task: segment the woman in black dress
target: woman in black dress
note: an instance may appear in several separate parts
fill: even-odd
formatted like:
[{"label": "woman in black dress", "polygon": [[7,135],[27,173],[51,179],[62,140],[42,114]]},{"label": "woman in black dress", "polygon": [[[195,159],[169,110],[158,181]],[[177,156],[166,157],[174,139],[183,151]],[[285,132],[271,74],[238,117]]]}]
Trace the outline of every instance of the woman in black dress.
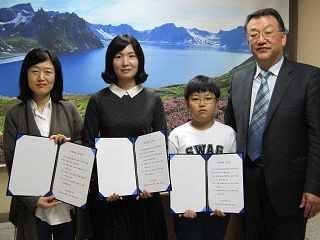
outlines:
[{"label": "woman in black dress", "polygon": [[[159,96],[143,87],[142,83],[146,81],[148,75],[144,71],[144,55],[141,47],[137,40],[133,37],[125,34],[115,37],[110,43],[106,52],[105,65],[105,70],[102,74],[103,80],[110,85],[93,95],[89,101],[86,112],[83,133],[83,139],[84,143],[90,146],[94,146],[95,137],[136,137],[140,135],[160,130],[166,131],[166,122],[163,105]],[[91,207],[91,215],[95,240],[167,240],[167,230],[161,200],[159,194],[152,194],[145,192],[139,196],[139,200],[134,197],[127,197],[120,199],[118,195],[114,194],[107,199],[98,199],[98,192],[96,168],[95,169],[90,191],[89,204]],[[115,181],[121,181],[121,179],[115,179]]]}]

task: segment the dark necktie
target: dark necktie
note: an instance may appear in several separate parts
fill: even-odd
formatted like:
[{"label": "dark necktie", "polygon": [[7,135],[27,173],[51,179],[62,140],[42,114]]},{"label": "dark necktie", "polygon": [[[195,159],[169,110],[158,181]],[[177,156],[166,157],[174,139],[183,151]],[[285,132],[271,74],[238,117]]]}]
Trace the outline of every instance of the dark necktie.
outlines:
[{"label": "dark necktie", "polygon": [[248,140],[247,153],[251,160],[254,161],[260,157],[261,157],[262,149],[263,135],[265,127],[266,117],[270,99],[270,94],[268,85],[267,81],[271,74],[270,72],[266,72],[262,71],[259,75],[261,82],[260,86],[257,93],[254,105],[253,111],[249,128]]}]

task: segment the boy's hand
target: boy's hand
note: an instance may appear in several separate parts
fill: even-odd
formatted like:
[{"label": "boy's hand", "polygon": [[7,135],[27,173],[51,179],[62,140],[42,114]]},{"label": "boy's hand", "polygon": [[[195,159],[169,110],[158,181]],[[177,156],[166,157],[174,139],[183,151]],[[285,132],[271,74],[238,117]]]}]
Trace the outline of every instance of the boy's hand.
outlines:
[{"label": "boy's hand", "polygon": [[152,197],[152,193],[150,193],[144,190],[144,191],[140,193],[141,194],[137,196],[136,199],[139,200],[140,198],[143,199],[151,198]]},{"label": "boy's hand", "polygon": [[122,197],[121,197],[117,194],[114,193],[107,198],[106,199],[107,202],[114,202],[118,200],[122,200]]},{"label": "boy's hand", "polygon": [[216,209],[216,210],[213,211],[215,212],[210,213],[210,216],[216,216],[221,217],[225,217],[225,214],[221,211]]},{"label": "boy's hand", "polygon": [[191,219],[193,219],[197,217],[197,213],[195,211],[187,209],[184,213],[179,215],[179,217],[183,217]]}]

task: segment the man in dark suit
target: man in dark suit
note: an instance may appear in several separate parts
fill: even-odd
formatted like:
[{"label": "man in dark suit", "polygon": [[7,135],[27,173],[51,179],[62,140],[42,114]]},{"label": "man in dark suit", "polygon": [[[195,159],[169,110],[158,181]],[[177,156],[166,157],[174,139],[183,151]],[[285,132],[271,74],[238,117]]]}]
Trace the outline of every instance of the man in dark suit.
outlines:
[{"label": "man in dark suit", "polygon": [[244,153],[244,182],[245,202],[244,225],[245,239],[252,240],[268,239],[295,240],[304,240],[307,219],[313,217],[320,209],[320,70],[315,67],[290,61],[283,56],[287,38],[283,21],[278,12],[273,9],[261,9],[249,15],[246,20],[245,29],[251,51],[255,59],[254,63],[241,68],[234,72],[231,84],[229,101],[225,114],[225,121],[237,131],[237,150]]}]

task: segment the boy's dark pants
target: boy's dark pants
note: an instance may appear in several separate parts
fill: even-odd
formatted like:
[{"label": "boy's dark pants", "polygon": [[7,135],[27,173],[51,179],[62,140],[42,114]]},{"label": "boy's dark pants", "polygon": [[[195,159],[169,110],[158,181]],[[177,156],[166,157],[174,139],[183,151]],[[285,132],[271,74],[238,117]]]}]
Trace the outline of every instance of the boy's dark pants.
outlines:
[{"label": "boy's dark pants", "polygon": [[225,235],[229,220],[229,215],[224,217],[210,216],[207,214],[202,213],[198,213],[196,219],[190,219],[182,217],[181,218],[176,215],[175,214],[174,221],[176,236],[176,240],[213,240],[211,239],[220,240],[224,240]]}]

